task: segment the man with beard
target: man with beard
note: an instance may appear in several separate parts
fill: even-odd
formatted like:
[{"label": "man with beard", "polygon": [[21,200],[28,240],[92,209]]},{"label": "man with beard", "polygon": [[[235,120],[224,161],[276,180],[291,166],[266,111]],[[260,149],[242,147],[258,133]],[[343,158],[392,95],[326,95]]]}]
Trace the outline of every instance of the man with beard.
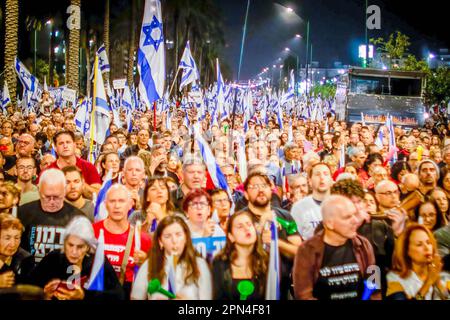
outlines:
[{"label": "man with beard", "polygon": [[38,188],[32,183],[33,176],[37,175],[36,174],[36,169],[35,160],[30,157],[22,157],[17,160],[16,165],[17,172],[18,178],[17,186],[20,187],[21,195],[19,205],[23,205],[30,202],[38,200],[39,198]]},{"label": "man with beard", "polygon": [[[289,212],[271,205],[271,198],[272,194],[271,187],[271,182],[268,176],[257,172],[251,172],[244,183],[244,195],[248,202],[248,207],[242,210],[252,213],[257,223],[257,229],[260,233],[269,226],[269,223],[275,219],[281,219],[290,223],[295,223]],[[280,283],[280,295],[281,299],[287,299],[289,290],[291,285],[290,279],[290,275],[293,259],[301,242],[301,238],[297,231],[290,233],[277,222],[278,230],[278,245],[281,258]]]},{"label": "man with beard", "polygon": [[425,195],[430,191],[435,189],[439,178],[440,172],[438,166],[431,160],[427,159],[420,162],[417,170],[420,183],[419,188],[412,193],[403,200],[400,206],[406,210],[410,219],[415,220],[415,215],[414,211],[415,207],[426,200]]},{"label": "man with beard", "polygon": [[167,170],[168,161],[167,156],[167,152],[165,146],[162,144],[154,144],[151,150],[151,162],[150,171],[153,176],[168,176],[174,179],[178,186],[179,184],[179,180],[177,175]]},{"label": "man with beard", "polygon": [[94,205],[92,201],[83,198],[82,194],[83,182],[83,178],[79,169],[75,166],[69,166],[62,169],[66,179],[66,191],[65,195],[66,201],[75,207],[81,210],[90,221],[94,223]]},{"label": "man with beard", "polygon": [[331,176],[330,168],[325,163],[318,163],[313,166],[309,172],[309,182],[312,190],[312,194],[295,203],[292,207],[291,214],[296,222],[300,234],[304,240],[311,238],[314,234],[314,231],[322,220],[322,217],[320,209],[320,205],[325,198],[329,196],[331,187],[333,183]]}]

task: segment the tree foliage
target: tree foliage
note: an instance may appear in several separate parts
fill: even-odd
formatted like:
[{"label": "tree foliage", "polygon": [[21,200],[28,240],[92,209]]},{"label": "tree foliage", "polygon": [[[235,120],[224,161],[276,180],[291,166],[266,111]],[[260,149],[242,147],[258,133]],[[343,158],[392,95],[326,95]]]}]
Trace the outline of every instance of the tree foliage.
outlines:
[{"label": "tree foliage", "polygon": [[430,72],[427,78],[427,83],[426,87],[424,91],[424,97],[426,105],[431,105],[440,103],[441,101],[445,101],[447,104],[450,100],[450,69],[446,67],[440,67],[432,72]]}]

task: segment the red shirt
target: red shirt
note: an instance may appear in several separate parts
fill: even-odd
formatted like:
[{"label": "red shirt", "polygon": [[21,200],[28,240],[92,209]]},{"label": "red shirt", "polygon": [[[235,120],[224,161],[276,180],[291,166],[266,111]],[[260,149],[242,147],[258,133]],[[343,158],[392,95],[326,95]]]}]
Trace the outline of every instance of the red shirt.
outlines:
[{"label": "red shirt", "polygon": [[[103,220],[93,224],[94,231],[96,238],[98,238],[100,229],[104,229],[105,247],[105,254],[111,264],[116,272],[117,276],[120,277],[120,271],[126,247],[126,245],[130,228],[125,232],[121,234],[114,234],[109,232],[104,226],[104,220]],[[133,234],[133,239],[126,269],[125,276],[125,282],[133,282],[134,278],[134,269],[136,265],[133,258],[135,243],[135,238]],[[141,232],[141,251],[149,252],[151,245],[151,240],[148,234]]]},{"label": "red shirt", "polygon": [[[77,167],[81,170],[84,181],[89,185],[96,184],[102,184],[102,181],[100,176],[95,166],[89,162],[81,158],[76,157],[76,167]],[[48,166],[47,169],[50,168],[60,169],[57,164],[57,160]]]}]

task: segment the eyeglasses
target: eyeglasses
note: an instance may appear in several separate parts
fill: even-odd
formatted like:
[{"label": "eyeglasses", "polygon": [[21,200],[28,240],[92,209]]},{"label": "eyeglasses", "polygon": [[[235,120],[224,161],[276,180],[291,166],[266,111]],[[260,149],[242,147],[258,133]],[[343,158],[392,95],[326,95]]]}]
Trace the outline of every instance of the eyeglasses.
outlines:
[{"label": "eyeglasses", "polygon": [[22,171],[24,170],[29,170],[27,171],[32,170],[36,167],[32,166],[18,166],[17,169]]},{"label": "eyeglasses", "polygon": [[389,196],[396,195],[399,193],[399,190],[394,190],[396,191],[379,192],[378,194]]},{"label": "eyeglasses", "polygon": [[29,145],[33,142],[27,141],[19,140],[17,143],[20,144]]},{"label": "eyeglasses", "polygon": [[253,185],[248,185],[248,189],[251,190],[264,190],[268,188],[269,186],[266,184],[257,184]]},{"label": "eyeglasses", "polygon": [[42,199],[49,202],[52,201],[59,201],[64,199],[64,196],[41,196],[41,200]]},{"label": "eyeglasses", "polygon": [[210,205],[206,202],[190,202],[188,206],[188,207],[193,208],[201,209]]}]

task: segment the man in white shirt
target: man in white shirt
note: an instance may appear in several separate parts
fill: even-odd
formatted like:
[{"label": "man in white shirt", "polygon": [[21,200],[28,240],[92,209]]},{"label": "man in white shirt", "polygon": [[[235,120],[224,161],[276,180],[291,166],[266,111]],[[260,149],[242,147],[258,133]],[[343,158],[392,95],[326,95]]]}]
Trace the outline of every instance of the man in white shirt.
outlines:
[{"label": "man in white shirt", "polygon": [[330,168],[325,163],[318,163],[313,165],[309,173],[309,180],[312,191],[312,194],[295,203],[291,210],[291,215],[297,223],[298,230],[303,239],[306,240],[313,236],[315,228],[319,225],[322,220],[320,206],[323,200],[330,195],[330,190],[333,183]]}]

